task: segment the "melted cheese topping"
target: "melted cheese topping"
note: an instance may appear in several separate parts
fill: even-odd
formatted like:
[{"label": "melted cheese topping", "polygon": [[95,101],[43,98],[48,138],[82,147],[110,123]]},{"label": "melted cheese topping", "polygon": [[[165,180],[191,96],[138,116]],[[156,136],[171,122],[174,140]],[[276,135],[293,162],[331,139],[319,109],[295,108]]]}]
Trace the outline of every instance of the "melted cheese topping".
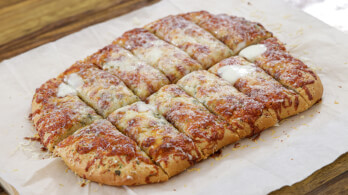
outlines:
[{"label": "melted cheese topping", "polygon": [[151,110],[152,110],[149,105],[146,104],[142,102],[139,102],[135,105],[137,105],[138,112],[145,112]]},{"label": "melted cheese topping", "polygon": [[76,95],[76,90],[68,85],[64,83],[61,83],[58,88],[57,98],[58,97],[64,97],[70,94],[72,95]]},{"label": "melted cheese topping", "polygon": [[183,51],[176,47],[160,39],[153,34],[144,29],[135,29],[122,34],[122,43],[119,43],[126,48],[131,50],[137,57],[154,67],[163,72],[171,82],[175,83],[182,77],[190,72],[197,70],[202,69],[201,65],[190,57],[190,56]]},{"label": "melted cheese topping", "polygon": [[226,65],[228,66],[224,66],[218,69],[218,75],[225,80],[233,84],[240,78],[252,73],[256,71],[256,67],[255,67],[251,65]]},{"label": "melted cheese topping", "polygon": [[221,14],[215,15],[210,13],[206,11],[201,11],[197,12],[192,12],[181,15],[186,19],[195,23],[211,33],[223,42],[232,49],[234,54],[236,54],[245,47],[258,42],[269,37],[273,35],[265,29],[261,24],[254,22],[248,21],[240,17],[230,16],[226,14]]},{"label": "melted cheese topping", "polygon": [[[235,124],[237,122],[245,127],[237,130],[241,133],[242,137],[251,134],[250,127],[253,127],[261,115],[264,109],[264,105],[260,103],[240,92],[236,88],[232,86],[226,81],[212,74],[205,70],[200,71],[196,71],[187,75],[177,83],[180,87],[184,89],[188,94],[196,98],[200,102],[206,106],[210,111],[219,116],[231,124]],[[186,86],[193,86],[195,90],[190,92]]]},{"label": "melted cheese topping", "polygon": [[77,74],[75,73],[73,73],[69,75],[67,81],[68,85],[74,89],[78,89],[78,88],[83,86],[84,82],[82,78]]},{"label": "melted cheese topping", "polygon": [[115,60],[112,59],[103,64],[103,69],[105,70],[109,70],[115,68],[121,69],[123,71],[131,72],[137,70],[135,69],[143,63],[140,61],[131,54],[130,52],[122,50],[116,53],[113,53],[112,56]]},{"label": "melted cheese topping", "polygon": [[179,16],[168,16],[157,21],[145,27],[162,39],[185,51],[187,53],[194,59],[201,63],[204,68],[207,68],[227,57],[232,56],[232,51],[225,45],[209,33],[201,28],[195,24]]},{"label": "melted cheese topping", "polygon": [[267,49],[267,47],[265,45],[261,44],[255,44],[257,45],[253,45],[246,48],[241,51],[240,51],[239,55],[246,58],[247,59],[252,62],[253,62],[263,54]]},{"label": "melted cheese topping", "polygon": [[136,57],[129,51],[115,44],[113,44],[108,46],[105,50],[101,51],[93,55],[92,60],[96,61],[99,67],[100,67],[121,79],[134,93],[140,97],[140,99],[144,100],[150,95],[155,92],[161,87],[169,83],[169,81],[165,75],[164,75],[158,70]]},{"label": "melted cheese topping", "polygon": [[[164,48],[158,47],[150,47],[152,48],[148,48],[148,52],[144,55],[146,55],[146,59],[153,64],[157,62],[163,55],[163,54],[166,50],[162,49]],[[154,41],[154,43],[159,43],[155,41]],[[161,44],[157,44],[157,46],[159,45]]]}]

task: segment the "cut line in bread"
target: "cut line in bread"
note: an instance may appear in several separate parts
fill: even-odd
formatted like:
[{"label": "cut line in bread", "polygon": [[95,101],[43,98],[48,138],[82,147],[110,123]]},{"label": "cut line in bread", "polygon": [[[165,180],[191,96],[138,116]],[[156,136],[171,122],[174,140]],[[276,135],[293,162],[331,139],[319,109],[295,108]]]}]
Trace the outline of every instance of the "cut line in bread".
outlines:
[{"label": "cut line in bread", "polygon": [[232,126],[221,120],[216,116],[208,111],[204,106],[195,99],[187,94],[186,92],[176,85],[172,84],[163,87],[157,92],[148,98],[149,104],[155,106],[159,113],[163,115],[170,122],[180,131],[184,133],[193,140],[196,145],[197,145],[206,159],[210,155],[226,145],[233,143],[239,140],[239,137]]},{"label": "cut line in bread", "polygon": [[218,14],[214,15],[206,11],[199,11],[197,12],[192,12],[180,15],[184,17],[184,18],[195,23],[212,34],[217,38],[228,46],[232,51],[234,56],[236,54],[242,49],[250,45],[255,44],[267,38],[272,37],[272,33],[266,30],[260,23],[249,21],[241,17],[232,16],[225,14]]},{"label": "cut line in bread", "polygon": [[238,133],[241,138],[253,135],[277,123],[277,118],[274,113],[269,112],[265,106],[240,92],[232,86],[226,81],[207,71],[203,70],[201,71],[197,71],[187,75],[178,81],[178,85],[184,89],[189,94],[205,105],[208,109],[225,120],[236,128]]},{"label": "cut line in bread", "polygon": [[305,100],[295,92],[286,88],[261,69],[254,64],[249,62],[240,56],[228,58],[220,62],[209,69],[211,73],[218,75],[223,79],[227,81],[233,86],[241,92],[258,101],[262,103],[271,111],[275,112],[277,116],[278,120],[280,120],[299,113],[305,111],[309,107]]},{"label": "cut line in bread", "polygon": [[169,81],[165,75],[160,71],[134,56],[131,52],[121,47],[116,44],[110,44],[89,57],[88,56],[87,62],[93,63],[95,65],[106,71],[107,71],[121,79],[141,100],[145,100],[148,96],[160,89],[163,86],[169,84]]},{"label": "cut line in bread", "polygon": [[59,155],[71,170],[81,177],[100,183],[117,186],[128,185],[137,185],[162,182],[168,180],[168,177],[159,166],[155,165],[145,153],[137,146],[135,142],[120,132],[107,120],[98,120],[91,124],[77,131],[66,139],[59,143],[55,149],[55,154]]},{"label": "cut line in bread", "polygon": [[93,121],[101,118],[96,112],[77,97],[75,91],[67,85],[63,83],[61,79],[54,78],[49,80],[36,90],[32,103],[32,120],[40,138],[42,144],[50,151],[54,150],[55,145],[78,129],[92,123]]},{"label": "cut line in bread", "polygon": [[172,83],[176,83],[180,78],[189,73],[196,70],[202,69],[202,66],[198,62],[194,60],[187,54],[183,51],[176,47],[160,39],[153,34],[146,30],[141,28],[137,28],[126,32],[119,38],[114,42],[128,49],[134,53],[138,57],[164,73]]},{"label": "cut line in bread", "polygon": [[232,51],[225,45],[209,33],[192,22],[189,21],[180,16],[167,16],[167,17],[160,19],[145,26],[145,28],[152,32],[159,37],[164,40],[174,45],[187,52],[190,56],[196,60],[206,69],[225,58],[232,56]]},{"label": "cut line in bread", "polygon": [[129,89],[126,86],[120,79],[110,73],[88,65],[81,63],[77,63],[72,66],[60,75],[68,85],[77,91],[78,96],[82,99],[89,105],[94,108],[97,112],[105,118],[112,112],[117,109],[135,102],[140,99]]},{"label": "cut line in bread", "polygon": [[285,86],[295,91],[301,95],[307,102],[311,106],[320,100],[322,96],[323,92],[323,87],[320,79],[317,74],[301,61],[289,54],[286,50],[284,46],[278,39],[273,37],[260,42],[260,44],[250,46],[242,50],[239,55],[244,57],[250,61],[253,62]]},{"label": "cut line in bread", "polygon": [[169,177],[171,177],[183,171],[201,159],[201,154],[192,140],[184,134],[175,129],[166,119],[155,111],[154,107],[143,102],[137,102],[133,104],[119,109],[109,115],[108,120],[118,128],[123,133],[134,140],[147,155],[155,162],[162,167]]}]

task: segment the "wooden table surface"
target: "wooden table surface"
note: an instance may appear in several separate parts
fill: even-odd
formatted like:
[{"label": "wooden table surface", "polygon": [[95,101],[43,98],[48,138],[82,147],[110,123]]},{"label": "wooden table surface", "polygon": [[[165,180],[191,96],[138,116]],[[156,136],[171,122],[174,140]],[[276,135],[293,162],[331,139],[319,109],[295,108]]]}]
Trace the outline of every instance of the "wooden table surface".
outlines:
[{"label": "wooden table surface", "polygon": [[[159,0],[63,0],[0,0],[0,61],[10,58],[31,49],[41,45],[58,39],[64,36],[77,31],[90,25],[98,23],[129,12],[138,8],[157,2]],[[285,186],[277,190],[269,193],[273,195],[280,194],[348,194],[348,153],[345,153],[332,163],[318,170],[303,180],[291,186]],[[5,195],[6,193],[0,186],[0,195]]]}]

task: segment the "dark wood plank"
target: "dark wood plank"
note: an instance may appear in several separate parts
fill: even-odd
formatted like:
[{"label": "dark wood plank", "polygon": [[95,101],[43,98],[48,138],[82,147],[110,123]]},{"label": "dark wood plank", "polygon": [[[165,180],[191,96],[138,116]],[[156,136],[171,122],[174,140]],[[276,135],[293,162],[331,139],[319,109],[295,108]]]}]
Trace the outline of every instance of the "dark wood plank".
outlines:
[{"label": "dark wood plank", "polygon": [[270,195],[287,194],[308,194],[312,195],[323,194],[348,194],[348,152],[341,156],[332,163],[326,166],[315,172],[305,179],[301,181],[290,186],[285,186],[278,190],[271,192]]},{"label": "dark wood plank", "polygon": [[69,34],[77,31],[83,28],[129,12],[133,10],[158,1],[159,0],[106,0],[102,1],[98,0],[57,0],[53,1],[49,0],[33,0],[29,1],[22,1],[0,8],[0,61],[14,56],[33,48],[52,41]]},{"label": "dark wood plank", "polygon": [[0,3],[0,9],[6,7],[11,6],[9,5],[13,5],[20,2],[25,1],[23,0],[1,0]]},{"label": "dark wood plank", "polygon": [[8,193],[4,191],[4,190],[0,184],[0,195],[7,195]]}]

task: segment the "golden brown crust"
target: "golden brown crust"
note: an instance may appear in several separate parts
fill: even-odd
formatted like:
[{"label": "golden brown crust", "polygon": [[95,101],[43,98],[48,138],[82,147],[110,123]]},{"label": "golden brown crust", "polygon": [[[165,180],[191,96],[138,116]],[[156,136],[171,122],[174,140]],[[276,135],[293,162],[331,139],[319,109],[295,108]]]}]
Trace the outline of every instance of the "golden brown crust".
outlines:
[{"label": "golden brown crust", "polygon": [[114,42],[128,49],[134,53],[138,57],[164,73],[172,83],[176,83],[180,78],[189,73],[196,70],[202,69],[202,66],[198,62],[194,60],[187,54],[183,51],[176,47],[160,39],[148,31],[141,28],[137,28],[126,32],[119,38]]},{"label": "golden brown crust", "polygon": [[267,48],[266,52],[263,53],[260,57],[256,59],[255,64],[263,69],[281,83],[287,87],[299,93],[307,102],[311,106],[320,100],[322,96],[323,92],[323,87],[320,79],[318,75],[300,60],[295,58],[289,54],[286,50],[284,46],[278,39],[274,38],[270,38],[260,42],[260,44],[264,44]]},{"label": "golden brown crust", "polygon": [[167,77],[158,70],[142,61],[136,57],[129,51],[114,43],[105,47],[89,57],[85,60],[115,75],[121,79],[140,99],[144,100],[150,95],[158,90],[163,86],[170,83]]},{"label": "golden brown crust", "polygon": [[58,89],[63,80],[58,79],[51,79],[45,83],[39,88],[37,89],[32,102],[32,112],[31,117],[35,127],[38,132],[42,144],[51,151],[52,151],[56,144],[75,131],[80,128],[91,123],[95,120],[102,118],[96,114],[94,110],[89,107],[76,96],[69,94],[63,97],[57,97]]},{"label": "golden brown crust", "polygon": [[119,109],[112,113],[108,118],[119,130],[137,142],[141,149],[146,152],[152,160],[162,167],[165,172],[171,177],[183,171],[201,159],[201,154],[192,140],[182,133],[177,130],[159,114],[155,111],[153,107],[142,102],[137,102],[133,104]]},{"label": "golden brown crust", "polygon": [[218,118],[218,117],[211,113],[199,102],[187,94],[180,88],[176,85],[172,84],[163,87],[157,92],[151,96],[147,100],[151,105],[155,106],[160,114],[164,115],[166,119],[170,122],[180,131],[184,133],[193,140],[196,145],[197,145],[206,159],[211,154],[215,152],[219,149],[227,145],[235,142],[239,140],[239,138],[234,128]]},{"label": "golden brown crust", "polygon": [[145,26],[146,29],[152,32],[162,39],[178,47],[183,50],[187,53],[194,59],[198,61],[205,69],[222,60],[232,55],[232,51],[225,45],[209,33],[192,22],[189,21],[180,16],[167,16],[167,17],[160,19]]},{"label": "golden brown crust", "polygon": [[178,85],[184,89],[189,94],[205,105],[209,110],[221,117],[236,128],[240,137],[250,136],[272,126],[277,123],[277,117],[268,111],[268,109],[264,107],[264,105],[239,92],[226,81],[204,70],[194,72],[187,75],[178,81]]},{"label": "golden brown crust", "polygon": [[117,186],[126,185],[137,185],[161,182],[168,180],[168,176],[164,173],[162,169],[156,165],[147,157],[145,153],[141,151],[134,141],[120,133],[111,123],[106,120],[98,120],[93,123],[79,130],[58,144],[54,153],[60,156],[71,170],[81,177],[100,183]]},{"label": "golden brown crust", "polygon": [[250,45],[255,44],[267,38],[272,37],[272,33],[268,31],[259,23],[248,21],[243,18],[234,16],[230,16],[226,14],[221,14],[213,15],[206,11],[201,11],[197,12],[190,12],[185,14],[181,14],[184,18],[195,23],[212,34],[217,38],[228,46],[233,52],[233,54],[237,54],[241,49]]},{"label": "golden brown crust", "polygon": [[215,65],[208,70],[212,73],[218,75],[224,79],[224,73],[218,70],[223,67],[228,68],[235,68],[230,70],[235,70],[241,67],[247,67],[251,72],[245,75],[241,75],[238,80],[234,81],[236,82],[230,84],[243,93],[256,100],[262,103],[271,111],[273,110],[276,114],[279,120],[280,120],[299,113],[309,108],[309,107],[305,100],[300,96],[291,90],[284,87],[261,69],[254,64],[250,63],[243,58],[238,56],[234,57],[228,58]]}]

